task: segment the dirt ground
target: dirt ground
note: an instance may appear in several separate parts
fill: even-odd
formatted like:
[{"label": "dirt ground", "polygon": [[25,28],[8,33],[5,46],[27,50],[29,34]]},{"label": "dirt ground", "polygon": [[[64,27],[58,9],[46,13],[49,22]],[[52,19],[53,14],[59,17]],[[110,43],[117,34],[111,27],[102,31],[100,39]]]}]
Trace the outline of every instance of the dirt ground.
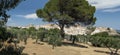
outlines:
[{"label": "dirt ground", "polygon": [[[34,44],[35,40],[32,40],[30,37],[27,42],[27,45],[25,45],[25,50],[24,48],[23,53],[27,54],[28,55],[109,55],[110,51],[106,48],[101,48],[89,46],[84,44],[80,44],[80,46],[65,45],[59,46],[61,47],[57,47],[54,49],[52,49],[52,46],[47,44],[48,43],[44,43],[43,45],[38,44]],[[23,45],[23,43],[20,43],[20,45]],[[120,54],[120,51],[119,52]]]}]

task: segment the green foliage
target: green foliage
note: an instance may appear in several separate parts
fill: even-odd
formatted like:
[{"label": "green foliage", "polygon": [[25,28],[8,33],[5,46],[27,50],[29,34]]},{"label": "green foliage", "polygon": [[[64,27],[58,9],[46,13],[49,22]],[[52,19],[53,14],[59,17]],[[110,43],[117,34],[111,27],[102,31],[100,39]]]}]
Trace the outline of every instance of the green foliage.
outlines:
[{"label": "green foliage", "polygon": [[29,34],[31,34],[36,31],[36,28],[34,27],[29,27],[28,32],[29,30]]},{"label": "green foliage", "polygon": [[[10,31],[12,32],[8,32],[5,27],[6,22],[7,23],[9,17],[10,19],[10,15],[7,14],[7,10],[8,11],[15,8],[21,1],[24,1],[22,0],[0,0],[0,55],[21,55],[22,51],[19,51],[19,49],[15,50],[16,49],[12,46],[7,46],[9,47],[5,46],[3,45],[5,44],[1,45],[1,40],[2,42],[7,41],[9,43],[10,41],[10,44],[13,37],[14,36],[16,36],[16,33],[14,32]],[[14,35],[12,34],[14,33]],[[10,40],[9,41],[9,39],[10,39]],[[22,50],[23,50],[23,49],[22,48]]]},{"label": "green foliage", "polygon": [[12,45],[10,45],[0,51],[0,55],[22,55],[22,51],[23,51],[25,47],[21,46],[20,46],[16,48]]},{"label": "green foliage", "polygon": [[19,41],[24,41],[25,44],[27,44],[27,39],[29,35],[29,33],[28,29],[24,28],[12,27],[6,31],[8,31],[8,32],[12,33],[12,36],[10,36],[14,39],[12,41],[15,43],[19,43]]},{"label": "green foliage", "polygon": [[37,31],[35,27],[29,27],[28,31],[29,37],[34,38],[36,35],[36,31]]},{"label": "green foliage", "polygon": [[55,46],[60,46],[61,44],[61,40],[62,40],[60,36],[60,32],[59,34],[60,30],[56,28],[54,29],[50,29],[48,34],[47,35],[49,39],[48,41],[50,45],[51,43],[53,46],[53,50]]},{"label": "green foliage", "polygon": [[93,24],[95,22],[96,18],[94,16],[95,11],[95,7],[90,5],[86,0],[50,0],[45,6],[43,9],[40,9],[36,11],[37,16],[44,19],[46,21],[54,22],[58,22],[59,24],[63,23],[67,25],[72,23],[75,22],[73,23],[78,23],[91,24],[92,23]]},{"label": "green foliage", "polygon": [[1,41],[4,42],[5,41],[9,38],[13,38],[13,33],[12,33],[5,29],[7,28],[3,27],[0,27],[0,43]]},{"label": "green foliage", "polygon": [[11,27],[11,28],[7,30],[9,32],[13,34],[12,38],[13,36],[13,38],[17,38],[17,39],[22,41],[27,38],[28,38],[29,35],[28,30],[28,29],[23,28]]},{"label": "green foliage", "polygon": [[87,44],[88,41],[89,43],[90,36],[88,35],[77,35],[78,42],[79,42]]},{"label": "green foliage", "polygon": [[47,37],[44,35],[46,35],[48,30],[44,28],[39,28],[39,30],[37,32],[37,39],[40,39],[40,41],[44,41],[44,37],[45,38]]},{"label": "green foliage", "polygon": [[106,43],[101,41],[105,41],[103,40],[109,36],[107,32],[102,32],[100,33],[99,33],[92,35],[90,40],[94,46],[100,47],[103,46],[103,43]]},{"label": "green foliage", "polygon": [[[101,32],[103,33],[98,33],[94,35],[93,34],[91,38],[91,42],[94,46],[101,47],[105,47],[109,48],[109,49],[111,52],[111,54],[116,54],[118,50],[119,48],[120,50],[120,36],[108,36],[110,35],[106,32]],[[115,51],[111,49],[112,48],[116,49],[115,50]]]},{"label": "green foliage", "polygon": [[34,27],[29,27],[29,31],[36,31],[36,28]]},{"label": "green foliage", "polygon": [[4,27],[0,27],[0,40],[3,41],[7,40],[10,36],[11,34],[7,32],[6,28]]}]

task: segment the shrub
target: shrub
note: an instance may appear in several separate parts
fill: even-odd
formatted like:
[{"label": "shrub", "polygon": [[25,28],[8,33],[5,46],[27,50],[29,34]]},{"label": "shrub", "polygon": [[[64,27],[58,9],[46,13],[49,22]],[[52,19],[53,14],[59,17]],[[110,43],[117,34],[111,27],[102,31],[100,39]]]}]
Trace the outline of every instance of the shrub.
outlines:
[{"label": "shrub", "polygon": [[53,46],[53,50],[55,46],[60,46],[61,44],[62,37],[61,39],[60,34],[60,30],[56,28],[54,29],[50,29],[47,36],[49,37],[48,42],[50,44]]},{"label": "shrub", "polygon": [[[90,40],[93,45],[93,46],[102,47],[106,47],[111,51],[111,55],[116,55],[118,51],[120,48],[120,36],[109,36],[107,32],[101,32],[103,33],[99,33],[91,36],[91,40]],[[116,50],[111,49],[114,48]]]}]

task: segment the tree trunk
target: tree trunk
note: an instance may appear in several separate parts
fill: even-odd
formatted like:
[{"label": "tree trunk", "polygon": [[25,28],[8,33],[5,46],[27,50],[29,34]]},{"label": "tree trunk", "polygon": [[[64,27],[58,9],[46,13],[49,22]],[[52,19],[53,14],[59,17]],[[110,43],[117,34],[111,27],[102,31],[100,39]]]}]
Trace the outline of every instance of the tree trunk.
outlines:
[{"label": "tree trunk", "polygon": [[116,49],[114,55],[117,55],[117,53],[119,49]]},{"label": "tree trunk", "polygon": [[114,55],[114,51],[108,46],[106,45],[107,48],[111,51],[110,55]]},{"label": "tree trunk", "polygon": [[55,42],[53,42],[52,47],[53,50],[55,47]]},{"label": "tree trunk", "polygon": [[52,45],[52,49],[54,49],[54,45]]},{"label": "tree trunk", "polygon": [[42,38],[39,40],[43,42],[43,38]]},{"label": "tree trunk", "polygon": [[45,35],[43,32],[40,38],[40,42],[41,40],[43,43]]},{"label": "tree trunk", "polygon": [[64,25],[63,23],[60,27],[60,32],[61,30],[60,35],[61,33],[61,38],[63,38],[64,40],[65,36],[64,29]]},{"label": "tree trunk", "polygon": [[69,40],[72,41],[72,35],[71,35]]},{"label": "tree trunk", "polygon": [[26,46],[27,42],[27,36],[24,40],[24,43]]},{"label": "tree trunk", "polygon": [[38,37],[36,40],[36,44],[38,41]]},{"label": "tree trunk", "polygon": [[72,36],[73,38],[72,44],[75,44],[76,37],[74,36]]}]

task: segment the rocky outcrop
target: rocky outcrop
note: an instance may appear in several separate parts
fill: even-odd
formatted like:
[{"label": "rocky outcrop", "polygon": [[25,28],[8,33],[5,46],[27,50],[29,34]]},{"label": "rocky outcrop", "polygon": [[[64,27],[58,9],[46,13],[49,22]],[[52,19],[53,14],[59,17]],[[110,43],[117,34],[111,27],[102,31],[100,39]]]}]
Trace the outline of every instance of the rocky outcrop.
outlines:
[{"label": "rocky outcrop", "polygon": [[97,27],[91,34],[91,35],[102,32],[108,32],[110,36],[111,35],[119,35],[116,30],[112,29],[113,28],[101,27]]},{"label": "rocky outcrop", "polygon": [[[87,28],[86,27],[78,26],[74,27],[76,26],[72,26],[68,28],[65,27],[64,29],[66,34],[71,35],[75,35],[79,34],[82,35],[86,35],[86,32]],[[40,27],[48,29],[52,29],[50,28],[54,29],[52,28],[58,28],[59,30],[59,27],[57,25],[53,24],[48,24],[46,25],[41,25]]]},{"label": "rocky outcrop", "polygon": [[[64,29],[66,34],[73,35],[79,35],[77,34],[83,35],[87,35],[87,32],[91,30],[86,28],[88,27],[81,26],[79,25],[77,26],[72,26],[68,28],[65,27]],[[96,27],[94,31],[90,33],[92,34],[90,35],[96,34],[94,33],[107,32],[111,35],[118,35],[117,31],[111,28],[103,27]],[[41,28],[52,29],[56,28],[60,29],[59,28],[57,25],[53,24],[47,24],[45,25],[36,25],[38,26],[31,25],[34,26],[36,29]],[[27,25],[27,28],[31,26],[30,24],[28,27]]]}]

